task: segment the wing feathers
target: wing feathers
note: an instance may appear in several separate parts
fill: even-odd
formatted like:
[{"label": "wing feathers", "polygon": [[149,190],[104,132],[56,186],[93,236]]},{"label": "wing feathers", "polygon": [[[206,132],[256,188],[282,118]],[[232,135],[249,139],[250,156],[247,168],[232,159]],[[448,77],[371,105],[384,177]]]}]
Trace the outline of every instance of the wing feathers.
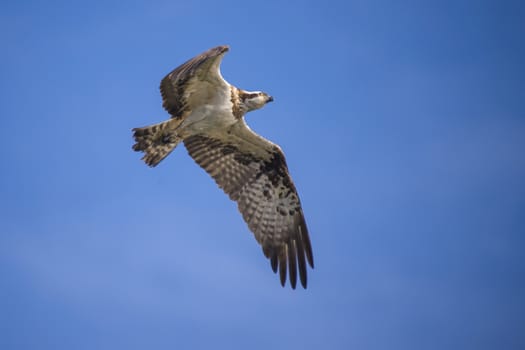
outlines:
[{"label": "wing feathers", "polygon": [[277,271],[278,265],[277,255],[273,255],[273,257],[272,255],[270,259],[271,261],[271,266],[274,273],[278,272]]},{"label": "wing feathers", "polygon": [[310,266],[313,268],[314,266],[313,254],[307,228],[306,223],[304,219],[304,215],[302,213],[302,209],[301,211],[301,218],[302,218],[301,222],[298,227],[299,227],[299,231],[300,233],[301,239],[305,244],[305,250],[304,250]]},{"label": "wing feathers", "polygon": [[301,281],[302,286],[307,285],[306,260],[305,262],[305,249],[303,245],[303,239],[299,239],[294,241],[294,242],[296,246],[297,257],[299,272],[299,274]]},{"label": "wing feathers", "polygon": [[279,254],[279,272],[281,285],[284,286],[286,281],[287,269],[287,245],[285,245],[281,248],[281,252]]},{"label": "wing feathers", "polygon": [[290,282],[293,289],[297,288],[296,287],[297,275],[296,258],[297,260],[296,254],[297,256],[296,251],[295,239],[292,239],[287,245],[288,260],[289,272]]},{"label": "wing feathers", "polygon": [[297,192],[289,174],[283,153],[277,146],[255,134],[251,140],[247,128],[238,134],[238,128],[232,128],[233,132],[214,135],[194,135],[183,141],[191,157],[212,176],[218,185],[233,200],[237,201],[239,210],[256,239],[262,247],[264,255],[270,259],[272,270],[279,273],[281,284],[284,285],[288,274],[292,288],[296,287],[298,271],[302,286],[306,289],[307,281],[306,260],[313,268],[313,257],[307,229]]},{"label": "wing feathers", "polygon": [[219,65],[223,54],[229,50],[229,46],[218,46],[207,51],[187,61],[175,69],[163,78],[161,82],[160,89],[163,102],[163,106],[173,118],[183,118],[186,113],[190,110],[190,96],[198,90],[207,90],[202,88],[190,89],[191,84],[196,80],[226,86],[227,84],[223,79],[219,71]]}]

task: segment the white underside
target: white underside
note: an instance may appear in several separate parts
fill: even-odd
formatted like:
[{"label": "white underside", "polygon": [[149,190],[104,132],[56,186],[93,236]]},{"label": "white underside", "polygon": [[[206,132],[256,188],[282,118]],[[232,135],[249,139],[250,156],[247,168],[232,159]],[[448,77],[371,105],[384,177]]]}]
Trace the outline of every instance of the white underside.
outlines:
[{"label": "white underside", "polygon": [[204,105],[195,109],[183,122],[180,127],[180,132],[184,134],[184,137],[201,133],[213,133],[213,131],[223,130],[229,127],[238,121],[233,115],[231,106]]},{"label": "white underside", "polygon": [[[188,86],[189,97],[188,95],[189,104],[195,106],[190,115],[187,116],[178,129],[182,137],[187,137],[195,134],[204,133],[213,133],[214,131],[223,130],[229,127],[238,121],[234,116],[232,110],[233,105],[231,101],[231,97],[230,86],[222,83],[219,87],[215,84],[206,84],[201,82],[196,86]],[[203,104],[203,101],[208,102]]]}]

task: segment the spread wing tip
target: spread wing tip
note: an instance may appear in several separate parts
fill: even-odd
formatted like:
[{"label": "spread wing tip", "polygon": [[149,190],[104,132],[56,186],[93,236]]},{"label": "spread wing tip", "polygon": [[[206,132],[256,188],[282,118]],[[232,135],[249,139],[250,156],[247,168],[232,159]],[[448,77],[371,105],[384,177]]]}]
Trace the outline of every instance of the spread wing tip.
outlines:
[{"label": "spread wing tip", "polygon": [[274,252],[267,255],[270,260],[271,266],[274,273],[278,273],[281,285],[285,287],[288,274],[291,289],[296,289],[298,276],[301,285],[305,289],[307,289],[307,261],[313,270],[313,256],[308,242],[303,242],[302,238],[297,240],[292,240],[284,245],[279,253]]},{"label": "spread wing tip", "polygon": [[215,50],[219,52],[220,53],[224,53],[228,51],[229,51],[230,48],[229,45],[221,45],[216,47],[212,50]]}]

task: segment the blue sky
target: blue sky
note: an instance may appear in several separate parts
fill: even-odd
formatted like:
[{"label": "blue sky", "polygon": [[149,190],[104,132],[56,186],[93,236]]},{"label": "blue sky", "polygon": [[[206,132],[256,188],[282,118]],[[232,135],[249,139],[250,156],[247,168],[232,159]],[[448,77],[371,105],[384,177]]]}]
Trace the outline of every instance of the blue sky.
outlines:
[{"label": "blue sky", "polygon": [[[0,4],[0,114],[2,123],[0,193],[0,348],[5,349],[208,349],[212,348],[257,349],[523,349],[525,345],[525,263],[523,254],[525,226],[525,90],[524,7],[519,1],[325,1],[321,2],[97,1],[13,1]],[[246,118],[253,129],[282,146],[301,197],[311,236],[317,268],[310,272],[308,290],[282,288],[234,205],[180,147],[155,169],[149,169],[132,150],[131,128],[166,120],[158,89],[160,79],[180,63],[220,43],[232,46],[222,65],[223,77],[240,88],[268,91],[276,101]]]}]

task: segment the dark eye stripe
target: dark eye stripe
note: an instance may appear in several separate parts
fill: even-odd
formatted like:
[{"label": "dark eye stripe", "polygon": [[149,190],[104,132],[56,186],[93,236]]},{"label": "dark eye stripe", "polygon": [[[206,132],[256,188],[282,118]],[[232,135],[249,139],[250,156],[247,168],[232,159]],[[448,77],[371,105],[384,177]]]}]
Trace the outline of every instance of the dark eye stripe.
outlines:
[{"label": "dark eye stripe", "polygon": [[245,94],[241,95],[241,99],[245,100],[247,99],[251,99],[256,97],[260,95],[256,93],[251,93],[249,94]]}]

